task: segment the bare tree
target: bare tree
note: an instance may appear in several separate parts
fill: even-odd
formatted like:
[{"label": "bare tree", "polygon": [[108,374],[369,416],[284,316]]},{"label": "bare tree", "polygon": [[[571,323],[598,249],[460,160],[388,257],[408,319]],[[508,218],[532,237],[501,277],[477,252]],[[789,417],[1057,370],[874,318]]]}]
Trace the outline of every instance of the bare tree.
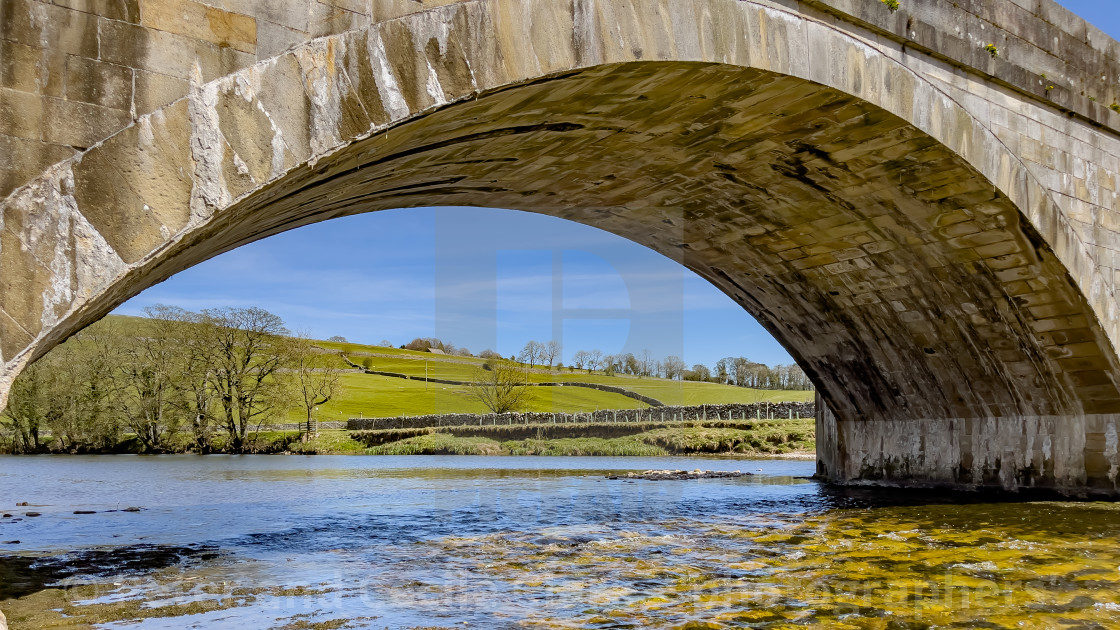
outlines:
[{"label": "bare tree", "polygon": [[602,351],[594,349],[588,352],[587,363],[587,371],[589,375],[594,369],[600,368],[604,359]]},{"label": "bare tree", "polygon": [[182,374],[179,384],[180,394],[176,399],[189,423],[194,448],[200,453],[209,453],[213,448],[212,433],[218,420],[216,413],[219,409],[215,406],[216,392],[213,384],[215,367],[211,361],[213,354],[212,337],[208,334],[210,329],[200,314],[173,307],[167,307],[160,316],[173,323],[181,350]]},{"label": "bare tree", "polygon": [[118,370],[116,405],[127,425],[135,433],[143,451],[160,451],[165,441],[178,429],[179,417],[176,413],[175,398],[180,392],[183,353],[176,322],[171,308],[157,305],[144,309],[148,318],[136,334],[121,337],[122,354]]},{"label": "bare tree", "polygon": [[470,387],[473,394],[494,413],[504,413],[521,408],[528,397],[528,378],[524,368],[514,363],[499,359],[490,359],[483,366],[476,369]]},{"label": "bare tree", "polygon": [[684,361],[678,356],[672,355],[663,359],[661,368],[664,377],[668,379],[682,379],[685,371],[687,367]]},{"label": "bare tree", "polygon": [[617,373],[625,371],[626,363],[626,355],[616,354],[603,356],[600,360],[599,364],[604,373],[608,376],[612,376]]},{"label": "bare tree", "polygon": [[572,356],[572,366],[581,370],[585,368],[585,366],[589,366],[590,360],[590,353],[585,350],[579,350]]},{"label": "bare tree", "polygon": [[551,340],[541,346],[542,356],[541,358],[542,362],[547,361],[550,372],[556,359],[561,354],[561,346],[559,342],[555,340]]},{"label": "bare tree", "polygon": [[284,349],[281,337],[287,333],[280,318],[260,307],[203,310],[201,323],[212,342],[211,360],[213,367],[210,379],[218,400],[230,440],[229,449],[239,453],[245,450],[249,428],[255,421],[258,425],[282,404],[284,389],[279,372],[285,362]]},{"label": "bare tree", "polygon": [[535,367],[536,363],[541,360],[544,354],[545,345],[539,342],[533,341],[528,341],[518,356],[518,360],[524,363],[529,363],[530,368]]},{"label": "bare tree", "polygon": [[290,367],[294,375],[295,396],[306,420],[300,426],[305,441],[316,432],[314,426],[314,412],[318,406],[327,403],[340,392],[340,369],[337,357],[317,350],[305,332],[289,339],[288,357],[290,362]]},{"label": "bare tree", "polygon": [[327,341],[331,342],[340,343],[348,343],[347,338],[343,336],[339,335],[328,337]]}]

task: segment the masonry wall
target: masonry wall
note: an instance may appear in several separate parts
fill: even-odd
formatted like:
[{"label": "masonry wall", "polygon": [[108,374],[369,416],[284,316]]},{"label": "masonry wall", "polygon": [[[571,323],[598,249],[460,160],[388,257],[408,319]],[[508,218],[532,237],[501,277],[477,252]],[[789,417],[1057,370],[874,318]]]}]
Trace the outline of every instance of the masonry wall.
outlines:
[{"label": "masonry wall", "polygon": [[367,26],[373,18],[380,19],[400,13],[396,5],[420,3],[373,0],[215,0],[208,2],[185,0],[0,0],[0,198],[37,176],[45,168],[103,140],[139,117],[187,95],[191,82],[206,82],[273,56],[309,39]]}]

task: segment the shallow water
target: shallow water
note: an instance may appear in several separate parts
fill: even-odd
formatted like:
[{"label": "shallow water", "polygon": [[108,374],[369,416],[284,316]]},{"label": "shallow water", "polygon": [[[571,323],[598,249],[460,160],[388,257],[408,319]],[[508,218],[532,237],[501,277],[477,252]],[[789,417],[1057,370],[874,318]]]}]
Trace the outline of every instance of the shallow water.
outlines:
[{"label": "shallow water", "polygon": [[[979,497],[877,492],[843,493],[808,480],[813,462],[678,458],[410,457],[0,457],[0,510],[15,515],[0,522],[0,544],[0,605],[14,627],[119,628],[237,628],[566,627],[639,628],[720,627],[922,628],[927,627],[1046,628],[1120,627],[1120,506],[1110,503],[981,503]],[[755,472],[750,478],[677,481],[605,479],[610,471],[696,467]]]}]

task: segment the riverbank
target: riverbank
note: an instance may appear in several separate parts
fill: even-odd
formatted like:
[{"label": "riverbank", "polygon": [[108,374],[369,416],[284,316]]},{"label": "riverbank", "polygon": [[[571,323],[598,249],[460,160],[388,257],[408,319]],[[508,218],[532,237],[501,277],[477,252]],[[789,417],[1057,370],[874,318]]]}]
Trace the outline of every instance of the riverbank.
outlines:
[{"label": "riverbank", "polygon": [[[410,428],[363,431],[324,430],[305,441],[298,431],[264,431],[250,434],[244,450],[246,454],[359,455],[466,455],[627,456],[712,455],[812,457],[815,449],[814,424],[813,419],[701,422],[534,424],[503,426],[466,426]],[[135,439],[126,439],[110,447],[76,454],[142,454]],[[170,444],[158,454],[184,454],[198,451],[185,444]],[[229,453],[222,440],[215,440],[208,453]],[[45,450],[43,454],[71,454]]]},{"label": "riverbank", "polygon": [[814,421],[810,419],[793,420],[666,423],[608,423],[565,425],[544,424],[515,426],[470,426],[354,432],[351,438],[367,446],[366,453],[380,455],[491,455],[606,456],[725,455],[761,456],[782,455],[812,455],[815,450]]}]

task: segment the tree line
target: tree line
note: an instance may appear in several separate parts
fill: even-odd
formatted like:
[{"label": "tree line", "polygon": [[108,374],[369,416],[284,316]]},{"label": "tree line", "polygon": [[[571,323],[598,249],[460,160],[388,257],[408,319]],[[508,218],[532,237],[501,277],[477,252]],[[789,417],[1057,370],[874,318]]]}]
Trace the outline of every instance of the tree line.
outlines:
[{"label": "tree line", "polygon": [[78,452],[109,449],[133,435],[141,452],[194,451],[205,453],[215,451],[244,452],[250,448],[250,432],[298,407],[310,431],[315,409],[339,394],[339,360],[315,347],[307,336],[291,334],[280,317],[260,308],[221,308],[191,312],[171,305],[146,308],[146,321],[103,320],[83,330],[28,367],[14,382],[7,407],[0,417],[0,428],[15,453],[30,453],[51,450]]},{"label": "tree line", "polygon": [[[781,364],[772,366],[750,360],[744,357],[727,357],[719,360],[713,368],[700,364],[694,364],[690,369],[680,357],[673,355],[658,360],[649,349],[637,353],[604,354],[601,350],[578,350],[572,357],[571,370],[584,370],[589,374],[598,370],[606,375],[625,374],[641,377],[656,377],[678,380],[719,383],[759,389],[780,390],[813,390],[813,384],[801,368],[795,364]],[[532,362],[534,356],[540,357],[545,355],[533,355],[531,349],[534,343],[538,349],[546,345],[538,342],[529,342],[518,358],[524,362]],[[552,367],[552,356],[548,355],[548,365]],[[557,344],[554,340],[547,345]]]}]

